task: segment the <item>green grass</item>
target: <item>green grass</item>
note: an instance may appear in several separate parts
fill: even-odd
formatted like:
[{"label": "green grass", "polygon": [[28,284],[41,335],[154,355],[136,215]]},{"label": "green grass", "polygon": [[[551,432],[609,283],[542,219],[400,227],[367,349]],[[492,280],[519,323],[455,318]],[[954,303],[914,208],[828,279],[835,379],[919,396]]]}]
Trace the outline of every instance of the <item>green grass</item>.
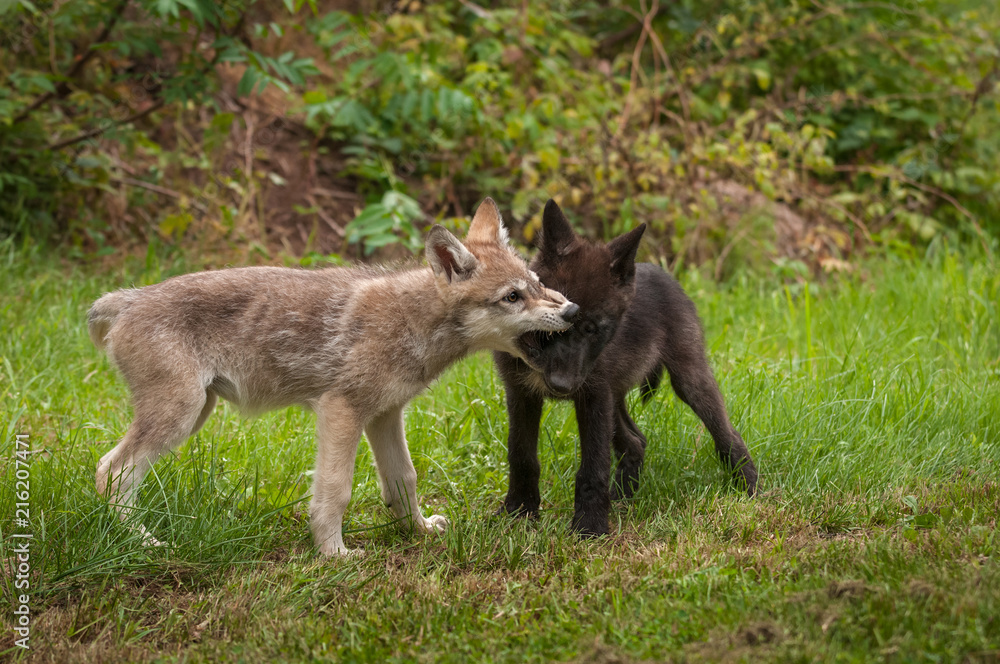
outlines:
[{"label": "green grass", "polygon": [[31,439],[32,621],[30,660],[39,661],[596,661],[997,661],[1000,656],[1000,577],[996,529],[1000,500],[1000,274],[974,259],[939,250],[921,263],[882,258],[855,274],[802,288],[747,274],[719,287],[689,272],[683,279],[705,322],[710,353],[731,412],[761,471],[760,496],[750,501],[728,487],[701,422],[666,389],[632,411],[650,442],[641,488],[633,502],[616,507],[612,537],[581,543],[568,530],[577,460],[575,415],[567,404],[547,405],[541,442],[543,517],[526,523],[492,516],[506,488],[503,389],[484,355],[454,366],[408,409],[407,431],[425,510],[447,514],[452,528],[440,538],[415,538],[397,526],[381,503],[370,453],[362,445],[348,517],[346,544],[366,550],[360,559],[322,560],[313,551],[306,514],[313,455],[313,416],[293,408],[245,421],[223,406],[200,434],[158,464],[144,484],[141,521],[170,546],[149,550],[114,518],[93,487],[96,461],[124,431],[129,420],[126,389],[108,362],[91,345],[85,331],[85,310],[105,289],[159,280],[185,268],[168,260],[124,261],[115,273],[100,273],[8,247],[0,255],[3,430],[0,506],[3,552],[0,653],[26,655],[14,647],[13,598],[14,434],[27,431]]}]

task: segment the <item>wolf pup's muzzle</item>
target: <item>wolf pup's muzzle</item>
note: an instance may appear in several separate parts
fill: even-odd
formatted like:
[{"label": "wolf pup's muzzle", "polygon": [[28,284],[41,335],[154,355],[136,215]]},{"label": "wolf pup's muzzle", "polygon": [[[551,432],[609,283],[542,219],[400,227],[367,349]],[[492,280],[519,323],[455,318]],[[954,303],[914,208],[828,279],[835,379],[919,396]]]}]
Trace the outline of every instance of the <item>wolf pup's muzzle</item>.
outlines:
[{"label": "wolf pup's muzzle", "polygon": [[574,322],[580,310],[579,305],[568,301],[568,306],[560,314],[565,321],[571,324]]},{"label": "wolf pup's muzzle", "polygon": [[546,288],[544,291],[545,298],[551,302],[561,305],[556,313],[559,319],[557,326],[551,331],[565,331],[571,327],[580,310],[580,306],[570,301],[560,292]]}]

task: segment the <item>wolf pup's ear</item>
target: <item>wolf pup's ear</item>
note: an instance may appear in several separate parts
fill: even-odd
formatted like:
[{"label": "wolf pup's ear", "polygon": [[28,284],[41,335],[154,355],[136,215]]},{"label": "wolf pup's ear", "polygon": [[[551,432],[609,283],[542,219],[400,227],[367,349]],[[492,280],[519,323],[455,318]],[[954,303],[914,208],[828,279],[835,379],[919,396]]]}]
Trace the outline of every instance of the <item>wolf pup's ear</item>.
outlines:
[{"label": "wolf pup's ear", "polygon": [[556,256],[568,254],[576,239],[576,235],[569,222],[555,200],[549,199],[544,208],[542,222],[542,235],[541,250],[543,254]]},{"label": "wolf pup's ear", "polygon": [[611,254],[611,274],[623,283],[627,283],[633,279],[635,274],[635,258],[640,240],[646,228],[646,224],[644,223],[630,231],[617,237],[608,244],[608,248]]},{"label": "wolf pup's ear", "polygon": [[478,265],[478,261],[475,257],[458,239],[442,226],[434,225],[426,237],[426,254],[429,265],[436,276],[444,276],[448,283],[459,281],[469,278]]},{"label": "wolf pup's ear", "polygon": [[498,206],[492,198],[486,197],[477,209],[470,226],[466,239],[467,243],[504,244],[508,243],[508,233],[503,224],[501,215]]}]

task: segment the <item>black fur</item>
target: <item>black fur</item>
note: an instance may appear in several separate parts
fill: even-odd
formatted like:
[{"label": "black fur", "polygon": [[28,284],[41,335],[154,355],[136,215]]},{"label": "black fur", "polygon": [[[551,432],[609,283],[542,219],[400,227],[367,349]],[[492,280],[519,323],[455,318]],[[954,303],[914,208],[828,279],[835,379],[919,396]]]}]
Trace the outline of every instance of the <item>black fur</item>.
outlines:
[{"label": "black fur", "polygon": [[[717,453],[739,487],[754,495],[758,473],[742,438],[730,423],[721,394],[705,356],[703,334],[695,307],[674,278],[652,264],[635,265],[634,258],[645,224],[605,244],[588,243],[577,236],[557,205],[551,199],[544,210],[542,245],[531,266],[546,286],[560,291],[581,308],[570,330],[555,335],[529,333],[519,340],[528,362],[502,352],[493,355],[505,387],[510,424],[508,441],[509,489],[501,511],[515,515],[536,515],[540,504],[537,444],[542,407],[545,397],[574,400],[581,442],[581,463],[576,478],[574,529],[584,535],[607,534],[611,497],[628,498],[636,491],[647,441],[627,412],[625,398],[629,389],[638,386],[645,401],[651,398],[666,368],[675,393],[694,410],[713,436]],[[618,460],[613,486],[610,478],[612,445]]]}]

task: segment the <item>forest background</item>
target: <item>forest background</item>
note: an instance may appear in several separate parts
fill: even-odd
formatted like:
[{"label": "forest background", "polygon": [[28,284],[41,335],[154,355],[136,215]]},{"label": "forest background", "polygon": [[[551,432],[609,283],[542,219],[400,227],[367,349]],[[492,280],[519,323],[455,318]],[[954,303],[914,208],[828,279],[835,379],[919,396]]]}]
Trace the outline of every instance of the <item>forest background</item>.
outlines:
[{"label": "forest background", "polygon": [[516,2],[215,2],[207,0],[73,0],[51,3],[5,0],[0,10],[0,235],[62,247],[70,257],[89,258],[156,244],[196,248],[200,254],[257,263],[282,255],[310,262],[369,256],[397,258],[420,249],[422,231],[434,220],[457,226],[486,194],[499,199],[518,240],[531,245],[545,199],[556,198],[586,234],[606,238],[643,221],[651,226],[646,256],[671,266],[705,265],[720,279],[740,266],[771,268],[788,279],[819,271],[848,270],[861,249],[874,246],[905,252],[938,239],[980,243],[990,255],[1000,232],[1000,111],[997,103],[1000,12],[991,2],[963,1],[848,2],[844,1]]}]

